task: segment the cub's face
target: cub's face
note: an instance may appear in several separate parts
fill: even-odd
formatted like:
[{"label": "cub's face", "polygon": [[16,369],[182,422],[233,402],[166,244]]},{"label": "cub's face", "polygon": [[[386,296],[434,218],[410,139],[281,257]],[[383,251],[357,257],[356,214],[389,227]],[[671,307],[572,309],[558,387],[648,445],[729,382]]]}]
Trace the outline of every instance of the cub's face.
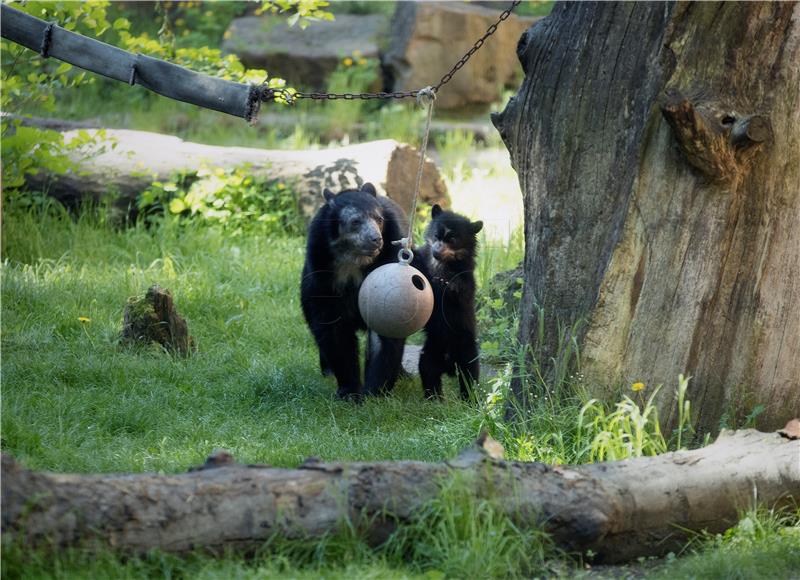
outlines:
[{"label": "cub's face", "polygon": [[427,243],[430,247],[432,256],[436,261],[443,262],[461,261],[475,256],[477,243],[476,235],[482,228],[482,222],[471,222],[466,218],[460,215],[442,210],[439,205],[434,205],[432,215],[433,219],[426,230],[425,238]]}]

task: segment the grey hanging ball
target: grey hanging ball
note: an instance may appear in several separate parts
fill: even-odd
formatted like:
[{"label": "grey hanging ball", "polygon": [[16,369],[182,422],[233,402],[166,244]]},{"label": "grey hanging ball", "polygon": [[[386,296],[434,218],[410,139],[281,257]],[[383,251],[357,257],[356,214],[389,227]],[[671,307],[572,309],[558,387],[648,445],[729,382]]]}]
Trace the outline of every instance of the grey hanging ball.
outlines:
[{"label": "grey hanging ball", "polygon": [[433,293],[429,282],[421,272],[409,264],[410,258],[402,257],[402,250],[400,262],[384,265],[371,272],[363,282],[359,292],[359,310],[367,326],[379,335],[391,338],[404,338],[423,328],[431,316],[434,300]]}]

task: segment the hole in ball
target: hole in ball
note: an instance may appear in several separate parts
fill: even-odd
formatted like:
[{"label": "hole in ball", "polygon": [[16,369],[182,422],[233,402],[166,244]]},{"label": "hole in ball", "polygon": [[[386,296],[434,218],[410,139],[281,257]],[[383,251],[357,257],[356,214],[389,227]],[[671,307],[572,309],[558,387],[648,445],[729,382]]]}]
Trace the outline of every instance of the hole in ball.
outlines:
[{"label": "hole in ball", "polygon": [[422,277],[418,275],[413,275],[412,278],[412,282],[415,287],[419,290],[421,291],[425,289],[425,283]]}]

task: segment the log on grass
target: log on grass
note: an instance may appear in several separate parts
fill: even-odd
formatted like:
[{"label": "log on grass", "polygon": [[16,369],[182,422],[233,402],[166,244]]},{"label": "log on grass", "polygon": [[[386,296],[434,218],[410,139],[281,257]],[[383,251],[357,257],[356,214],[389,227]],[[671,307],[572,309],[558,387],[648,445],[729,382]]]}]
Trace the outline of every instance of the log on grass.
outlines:
[{"label": "log on grass", "polygon": [[364,463],[324,463],[310,460],[294,470],[236,464],[228,453],[213,456],[203,468],[186,474],[82,475],[27,471],[9,456],[3,455],[2,512],[3,532],[31,545],[46,542],[59,546],[95,544],[138,554],[153,548],[179,553],[197,548],[254,547],[276,534],[291,538],[317,538],[337,530],[349,519],[362,529],[371,543],[381,543],[398,524],[413,519],[423,505],[436,497],[445,478],[461,473],[471,498],[498,498],[498,505],[522,527],[544,526],[559,546],[569,550],[592,550],[607,562],[661,554],[680,546],[689,530],[721,531],[735,522],[739,511],[751,506],[755,497],[764,505],[775,506],[800,501],[800,440],[749,430],[723,433],[714,444],[698,450],[670,453],[654,457],[572,467],[503,461],[494,441],[484,438],[453,461],[438,463],[407,461]]},{"label": "log on grass", "polygon": [[[195,172],[200,169],[247,167],[252,174],[287,183],[291,192],[296,192],[298,207],[303,215],[311,216],[323,202],[322,191],[325,187],[338,191],[372,181],[381,195],[387,195],[410,212],[419,159],[419,152],[413,147],[388,139],[341,147],[318,150],[271,150],[254,148],[214,146],[185,141],[177,137],[143,131],[104,129],[106,139],[98,138],[70,154],[78,170],[56,175],[42,171],[26,176],[28,188],[45,190],[67,206],[74,207],[85,201],[99,201],[109,196],[116,207],[126,210],[135,204],[136,197],[155,181],[168,182],[177,174]],[[420,190],[420,204],[450,205],[447,188],[435,164],[426,159]],[[97,130],[83,129],[63,132],[67,143],[77,138],[96,137]]]}]

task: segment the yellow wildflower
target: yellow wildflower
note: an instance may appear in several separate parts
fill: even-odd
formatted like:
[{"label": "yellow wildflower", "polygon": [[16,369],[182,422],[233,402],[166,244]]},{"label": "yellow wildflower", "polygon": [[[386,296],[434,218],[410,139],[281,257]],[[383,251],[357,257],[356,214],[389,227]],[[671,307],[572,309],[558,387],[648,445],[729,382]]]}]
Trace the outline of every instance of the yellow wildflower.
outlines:
[{"label": "yellow wildflower", "polygon": [[367,64],[367,60],[363,58],[361,58],[360,60],[359,58],[358,64],[361,66],[363,66]]},{"label": "yellow wildflower", "polygon": [[637,383],[633,383],[631,389],[635,392],[641,391],[645,389],[645,384],[641,382],[635,382]]},{"label": "yellow wildflower", "polygon": [[87,323],[91,321],[92,320],[88,317],[84,316],[79,316],[78,319],[81,323]]},{"label": "yellow wildflower", "polygon": [[343,60],[343,64],[348,67],[352,65],[353,63],[353,59],[349,57],[348,57]]}]

